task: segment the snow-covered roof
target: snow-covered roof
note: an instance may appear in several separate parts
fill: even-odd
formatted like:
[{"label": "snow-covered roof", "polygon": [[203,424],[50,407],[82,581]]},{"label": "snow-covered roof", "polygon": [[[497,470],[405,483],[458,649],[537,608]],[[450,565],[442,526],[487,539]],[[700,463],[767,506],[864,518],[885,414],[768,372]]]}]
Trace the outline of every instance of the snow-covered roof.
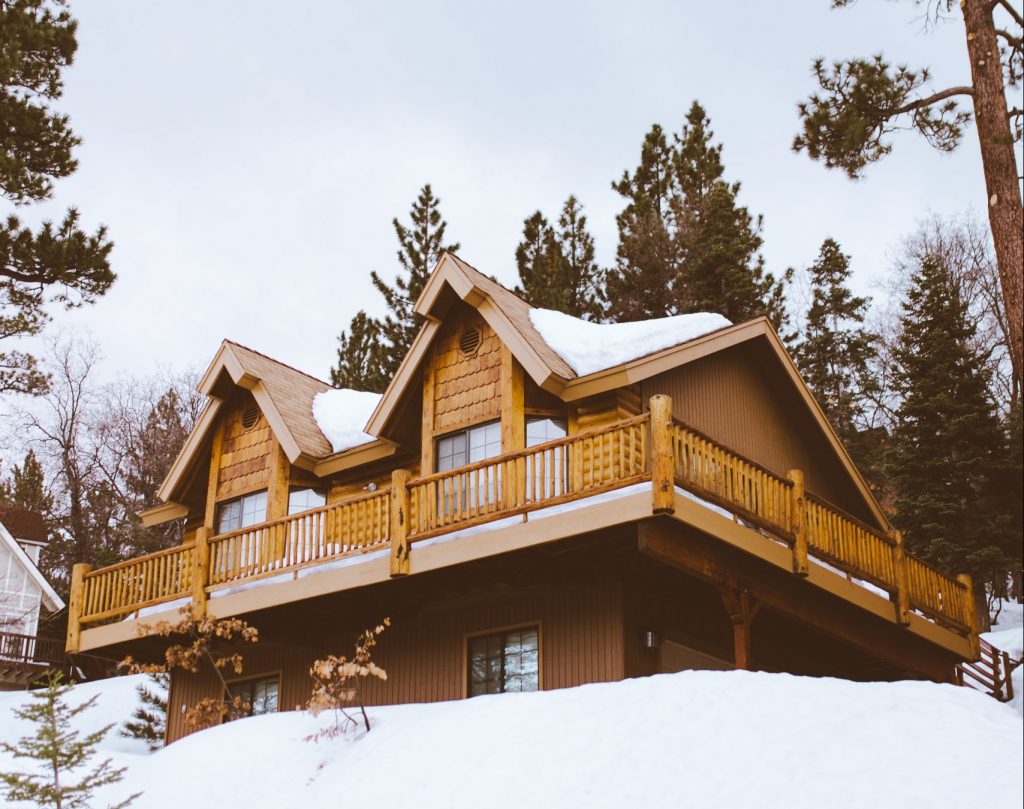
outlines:
[{"label": "snow-covered roof", "polygon": [[529,313],[530,321],[543,338],[573,369],[578,375],[583,376],[613,367],[652,353],[684,343],[731,325],[730,321],[721,315],[712,313],[694,313],[642,321],[602,324],[585,321],[557,311],[533,308]]},{"label": "snow-covered roof", "polygon": [[330,443],[335,454],[376,440],[374,436],[364,432],[364,427],[381,399],[381,394],[345,389],[331,389],[315,395],[312,404],[312,413],[319,428]]}]

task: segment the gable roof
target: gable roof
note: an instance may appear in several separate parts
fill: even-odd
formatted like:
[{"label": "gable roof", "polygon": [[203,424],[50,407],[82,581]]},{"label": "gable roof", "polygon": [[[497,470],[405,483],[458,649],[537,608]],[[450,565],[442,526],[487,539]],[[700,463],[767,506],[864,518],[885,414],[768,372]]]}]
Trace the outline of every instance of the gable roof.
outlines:
[{"label": "gable roof", "polygon": [[0,521],[0,543],[8,547],[15,560],[27,573],[40,589],[42,605],[51,612],[55,612],[63,608],[65,604],[36,565],[32,561],[4,523]]},{"label": "gable roof", "polygon": [[13,537],[18,540],[44,544],[48,543],[48,538],[42,514],[25,509],[4,506],[0,506],[0,521]]}]

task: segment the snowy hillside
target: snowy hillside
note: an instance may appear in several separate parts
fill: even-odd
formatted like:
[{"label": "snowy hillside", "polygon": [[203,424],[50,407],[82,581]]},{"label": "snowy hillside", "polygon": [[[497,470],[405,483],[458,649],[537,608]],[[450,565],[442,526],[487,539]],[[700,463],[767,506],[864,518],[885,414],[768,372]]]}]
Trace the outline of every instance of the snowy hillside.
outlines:
[{"label": "snowy hillside", "polygon": [[[150,756],[137,744],[111,735],[105,750],[130,771],[126,783],[102,796],[111,800],[137,790],[146,793],[134,805],[143,809],[169,809],[236,806],[257,809],[297,806],[364,805],[383,807],[617,807],[835,807],[971,807],[982,801],[990,809],[1019,806],[1024,784],[1024,725],[1018,712],[970,689],[919,683],[871,684],[746,672],[688,672],[550,692],[483,697],[465,701],[371,709],[373,728],[368,735],[315,743],[303,741],[319,724],[304,713],[283,713],[244,720],[199,733]],[[137,677],[78,686],[76,697],[102,693],[94,721],[112,721],[129,715]],[[0,735],[12,741],[25,730],[11,719],[9,708],[25,694],[0,694]],[[0,771],[12,763],[0,753]]]}]

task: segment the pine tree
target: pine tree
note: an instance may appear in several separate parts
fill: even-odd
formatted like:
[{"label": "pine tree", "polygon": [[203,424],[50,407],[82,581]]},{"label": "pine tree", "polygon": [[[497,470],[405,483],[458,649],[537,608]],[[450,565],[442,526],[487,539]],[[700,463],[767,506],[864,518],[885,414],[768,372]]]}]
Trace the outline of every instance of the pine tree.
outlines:
[{"label": "pine tree", "polygon": [[753,217],[746,208],[737,204],[740,182],[728,183],[723,180],[722,145],[712,143],[713,134],[706,111],[695,101],[688,112],[682,134],[676,137],[675,162],[676,180],[680,193],[673,201],[680,236],[681,270],[676,285],[676,310],[682,313],[705,311],[718,312],[736,323],[763,315],[769,316],[776,328],[781,328],[785,320],[785,310],[779,306],[782,284],[764,270],[764,260],[760,254],[762,217]]},{"label": "pine tree", "polygon": [[403,225],[396,217],[392,223],[399,242],[398,258],[401,269],[392,286],[385,282],[377,272],[371,272],[371,279],[376,289],[383,295],[389,311],[381,322],[360,312],[353,319],[347,332],[343,331],[339,338],[338,363],[331,371],[332,384],[381,393],[391,381],[422,325],[422,319],[414,313],[413,308],[432,270],[444,252],[456,252],[459,248],[458,243],[446,244],[445,235],[447,224],[440,214],[440,201],[427,183],[421,190],[410,210],[410,226]]},{"label": "pine tree", "polygon": [[[54,180],[72,175],[78,165],[72,153],[80,141],[70,128],[68,117],[51,109],[50,104],[63,96],[62,70],[71,65],[77,48],[76,25],[62,0],[6,0],[0,4],[0,112],[4,135],[0,140],[0,196],[17,204],[45,201],[52,196]],[[57,226],[47,221],[34,231],[12,214],[0,223],[0,339],[38,335],[49,319],[48,307],[54,303],[70,308],[92,303],[109,289],[116,278],[108,263],[112,245],[103,226],[90,235],[79,227],[79,213],[72,207]],[[0,391],[39,393],[46,388],[46,378],[30,353],[0,350]]]},{"label": "pine tree", "polygon": [[391,287],[375,272],[370,273],[373,284],[384,297],[389,311],[380,325],[382,357],[382,373],[388,381],[393,377],[412,344],[422,324],[422,318],[413,312],[413,308],[432,270],[444,252],[457,252],[461,245],[445,243],[446,222],[439,211],[440,199],[434,196],[431,187],[428,183],[421,190],[417,199],[410,209],[410,226],[403,225],[396,217],[392,223],[400,245],[397,255],[401,270]]},{"label": "pine tree", "polygon": [[[88,769],[98,745],[114,725],[108,725],[92,733],[83,735],[72,727],[74,719],[95,705],[98,694],[74,708],[69,708],[64,699],[70,689],[69,685],[62,684],[60,674],[49,674],[45,688],[31,691],[33,703],[13,710],[17,717],[36,726],[35,734],[21,738],[16,744],[0,743],[0,749],[16,759],[30,759],[36,763],[39,771],[0,773],[0,779],[6,786],[7,800],[31,802],[38,806],[56,809],[87,809],[95,789],[121,782],[126,769],[114,769],[109,758]],[[136,794],[110,808],[123,809],[140,795]]]},{"label": "pine tree", "polygon": [[162,673],[150,675],[152,683],[140,683],[136,689],[141,705],[135,709],[131,718],[124,723],[120,732],[123,737],[139,739],[146,742],[149,749],[155,751],[163,748],[166,734],[168,704],[166,695],[169,684],[169,675]]},{"label": "pine tree", "polygon": [[47,490],[44,471],[34,451],[30,449],[26,454],[22,464],[13,466],[9,479],[0,481],[0,505],[24,509],[42,514],[46,518],[52,513],[53,498]]},{"label": "pine tree", "polygon": [[385,361],[380,340],[380,324],[361,310],[352,320],[348,331],[343,331],[339,337],[339,347],[337,351],[337,364],[330,372],[330,382],[336,387],[375,392],[383,392],[390,380],[384,372]]},{"label": "pine tree", "polygon": [[692,104],[682,131],[670,145],[661,127],[656,125],[644,140],[639,168],[612,185],[629,202],[617,218],[619,239],[616,267],[607,276],[609,315],[616,320],[640,319],[711,310],[738,322],[765,314],[778,329],[786,322],[782,282],[766,271],[760,252],[762,221],[736,202],[741,184],[723,181],[722,144],[713,144],[709,118],[698,102]]},{"label": "pine tree", "polygon": [[851,274],[848,256],[843,253],[838,243],[830,238],[823,242],[817,258],[809,269],[812,297],[801,340],[794,350],[794,357],[805,380],[844,442],[851,442],[863,426],[863,396],[876,388],[869,366],[875,354],[874,337],[864,326],[870,299],[853,295],[848,285]]},{"label": "pine tree", "polygon": [[1004,490],[1009,480],[1007,443],[988,391],[988,372],[982,359],[971,350],[974,328],[947,267],[933,255],[923,260],[903,303],[902,333],[894,354],[897,362],[895,380],[901,399],[887,464],[895,492],[896,525],[904,531],[909,549],[947,572],[971,572],[980,583],[1005,574],[1008,562],[1002,549],[1013,543],[1006,537],[1012,522],[1005,505],[1020,494]]},{"label": "pine tree", "polygon": [[557,230],[550,226],[539,210],[524,221],[523,239],[516,250],[516,260],[521,284],[515,291],[533,306],[560,311],[583,319],[595,321],[600,319],[604,310],[604,273],[594,259],[594,242],[586,227],[586,218],[582,213],[582,207],[573,195],[566,200],[559,218]]},{"label": "pine tree", "polygon": [[675,285],[680,269],[672,207],[673,196],[679,194],[675,184],[674,154],[660,125],[655,124],[645,137],[641,150],[640,164],[632,175],[626,171],[620,180],[612,183],[612,188],[628,202],[616,218],[619,234],[615,268],[607,274],[608,313],[612,320],[621,321],[646,319],[666,316],[677,313],[674,300]]}]

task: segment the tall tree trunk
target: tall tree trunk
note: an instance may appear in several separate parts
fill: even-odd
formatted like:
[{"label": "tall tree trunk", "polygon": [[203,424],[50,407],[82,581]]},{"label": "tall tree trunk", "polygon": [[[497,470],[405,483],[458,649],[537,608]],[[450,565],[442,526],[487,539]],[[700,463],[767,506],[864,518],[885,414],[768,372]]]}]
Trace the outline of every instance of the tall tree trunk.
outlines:
[{"label": "tall tree trunk", "polygon": [[1002,65],[997,41],[991,0],[960,0],[964,16],[972,76],[974,109],[988,197],[988,212],[1011,339],[1011,360],[1014,377],[1020,379],[1024,357],[1022,353],[1022,335],[1024,278],[1024,218],[1013,143],[1003,80]]}]

